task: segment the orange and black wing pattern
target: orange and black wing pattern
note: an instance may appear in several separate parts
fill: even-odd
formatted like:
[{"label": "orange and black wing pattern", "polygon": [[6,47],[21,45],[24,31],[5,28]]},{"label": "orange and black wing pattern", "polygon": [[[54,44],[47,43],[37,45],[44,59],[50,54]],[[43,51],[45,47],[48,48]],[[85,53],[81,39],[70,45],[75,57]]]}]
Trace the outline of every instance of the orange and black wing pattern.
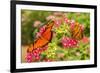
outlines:
[{"label": "orange and black wing pattern", "polygon": [[72,36],[72,38],[79,40],[81,40],[83,37],[83,31],[82,31],[80,26],[79,23],[75,23],[73,30],[71,30]]},{"label": "orange and black wing pattern", "polygon": [[36,39],[36,40],[33,44],[33,48],[28,48],[28,52],[32,52],[34,49],[43,47],[44,46],[49,43],[52,38],[52,28],[54,24],[55,23],[51,22],[47,24],[46,29],[40,37]]}]

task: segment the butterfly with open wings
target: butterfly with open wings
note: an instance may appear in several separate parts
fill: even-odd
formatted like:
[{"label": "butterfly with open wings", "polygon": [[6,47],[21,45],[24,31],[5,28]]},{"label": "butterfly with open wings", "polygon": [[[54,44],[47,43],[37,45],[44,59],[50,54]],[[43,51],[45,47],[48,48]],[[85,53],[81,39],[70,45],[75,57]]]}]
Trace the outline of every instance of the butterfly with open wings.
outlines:
[{"label": "butterfly with open wings", "polygon": [[39,48],[40,48],[46,45],[51,41],[53,32],[52,33],[52,28],[54,24],[54,23],[55,22],[51,21],[47,23],[45,27],[45,31],[40,35],[42,36],[40,36],[34,41],[32,46],[28,48],[27,52],[32,52],[34,49]]}]

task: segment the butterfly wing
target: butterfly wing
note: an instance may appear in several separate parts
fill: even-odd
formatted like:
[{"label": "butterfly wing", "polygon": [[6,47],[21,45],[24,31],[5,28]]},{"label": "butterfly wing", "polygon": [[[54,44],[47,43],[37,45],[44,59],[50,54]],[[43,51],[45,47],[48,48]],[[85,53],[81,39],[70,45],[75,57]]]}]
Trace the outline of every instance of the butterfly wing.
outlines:
[{"label": "butterfly wing", "polygon": [[33,43],[34,44],[30,46],[27,51],[30,52],[32,52],[34,49],[39,48],[47,44],[49,41],[45,39],[42,37],[39,38]]},{"label": "butterfly wing", "polygon": [[38,40],[35,41],[33,45],[34,47],[33,46],[34,50],[36,48],[44,47],[42,46],[46,45],[49,41],[45,39],[45,38],[41,36]]},{"label": "butterfly wing", "polygon": [[51,30],[53,26],[53,23],[52,22],[46,26],[46,29],[44,33],[43,31],[43,33],[39,39],[34,43],[34,48],[37,48],[45,46],[47,44],[48,44],[52,37],[52,31]]},{"label": "butterfly wing", "polygon": [[72,37],[75,39],[79,40],[83,38],[83,31],[82,31],[80,26],[79,23],[76,23],[72,31]]},{"label": "butterfly wing", "polygon": [[46,40],[50,41],[52,38],[52,31],[51,31],[54,24],[52,21],[49,25],[48,23],[48,27],[47,25],[46,30],[42,35]]},{"label": "butterfly wing", "polygon": [[48,28],[42,35],[46,40],[50,41],[52,37],[52,33],[50,28]]},{"label": "butterfly wing", "polygon": [[52,37],[52,31],[51,30],[54,24],[52,23],[51,23],[47,25],[46,28],[46,29],[43,33],[33,44],[33,48],[29,48],[28,51],[32,52],[33,49],[40,48],[46,45],[47,44],[48,44]]}]

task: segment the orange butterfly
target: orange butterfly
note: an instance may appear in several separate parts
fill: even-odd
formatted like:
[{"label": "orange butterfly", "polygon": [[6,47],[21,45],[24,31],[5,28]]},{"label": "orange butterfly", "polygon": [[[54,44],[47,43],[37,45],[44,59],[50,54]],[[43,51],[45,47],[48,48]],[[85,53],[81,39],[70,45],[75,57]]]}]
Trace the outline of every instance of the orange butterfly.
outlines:
[{"label": "orange butterfly", "polygon": [[51,31],[54,24],[54,22],[52,21],[48,23],[45,28],[46,28],[46,29],[39,38],[37,38],[35,42],[34,42],[32,46],[31,44],[31,48],[30,46],[27,51],[30,52],[32,52],[34,49],[43,47],[44,46],[48,44],[52,38],[52,31]]}]

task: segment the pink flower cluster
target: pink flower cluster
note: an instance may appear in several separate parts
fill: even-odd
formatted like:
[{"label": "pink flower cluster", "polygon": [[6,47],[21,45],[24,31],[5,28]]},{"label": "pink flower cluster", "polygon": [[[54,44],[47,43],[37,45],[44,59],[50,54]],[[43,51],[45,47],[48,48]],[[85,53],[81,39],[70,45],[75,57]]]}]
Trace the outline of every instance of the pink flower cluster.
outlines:
[{"label": "pink flower cluster", "polygon": [[40,54],[48,48],[48,46],[46,46],[42,48],[38,48],[34,50],[32,51],[34,52],[28,52],[26,56],[26,60],[27,62],[38,61],[40,60]]},{"label": "pink flower cluster", "polygon": [[26,58],[26,60],[29,64],[29,62],[32,62],[33,58],[32,57],[32,53],[27,53]]},{"label": "pink flower cluster", "polygon": [[68,18],[64,17],[64,22],[68,24],[69,22],[70,24],[70,20]]},{"label": "pink flower cluster", "polygon": [[[71,31],[72,30],[73,30],[74,27],[76,23],[75,20],[69,20],[68,18],[64,17],[64,21],[66,24],[70,24]],[[84,29],[84,25],[80,24],[80,27],[83,32]]]},{"label": "pink flower cluster", "polygon": [[89,38],[84,36],[82,40],[81,41],[86,44],[90,42],[90,39]]},{"label": "pink flower cluster", "polygon": [[37,20],[33,23],[33,27],[38,27],[41,23],[41,21]]},{"label": "pink flower cluster", "polygon": [[55,26],[58,27],[63,23],[61,22],[65,22],[66,24],[70,23],[70,20],[69,19],[64,17],[65,18],[59,19],[54,20]]},{"label": "pink flower cluster", "polygon": [[68,48],[76,47],[78,43],[78,41],[74,39],[66,37],[63,37],[61,42],[63,46],[63,47]]},{"label": "pink flower cluster", "polygon": [[55,26],[58,27],[61,25],[62,21],[60,20],[54,20]]}]

